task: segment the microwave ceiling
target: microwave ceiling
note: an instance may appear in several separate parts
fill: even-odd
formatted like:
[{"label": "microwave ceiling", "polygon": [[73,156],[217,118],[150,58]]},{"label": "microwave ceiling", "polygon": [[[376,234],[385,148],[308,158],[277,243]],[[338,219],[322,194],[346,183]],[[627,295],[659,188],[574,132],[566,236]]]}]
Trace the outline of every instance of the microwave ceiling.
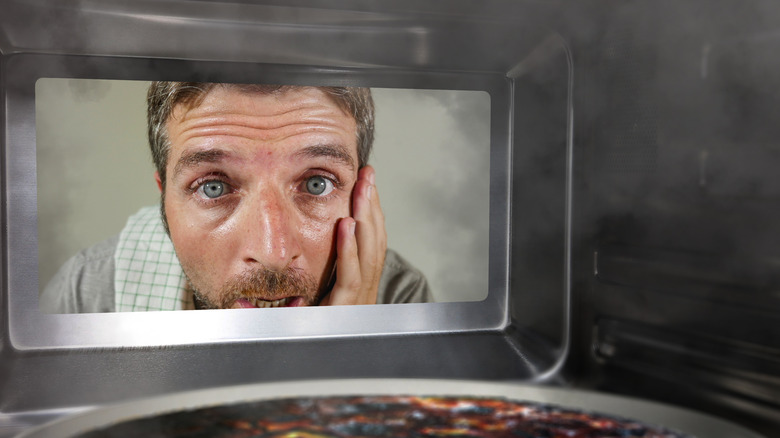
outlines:
[{"label": "microwave ceiling", "polygon": [[553,15],[551,3],[535,1],[451,1],[445,8],[437,1],[409,2],[296,1],[290,2],[233,2],[178,0],[150,1],[27,1],[1,0],[0,5],[0,51],[6,55],[21,53],[108,56],[290,64],[331,67],[415,69],[453,71],[506,72],[552,32],[548,26]]}]

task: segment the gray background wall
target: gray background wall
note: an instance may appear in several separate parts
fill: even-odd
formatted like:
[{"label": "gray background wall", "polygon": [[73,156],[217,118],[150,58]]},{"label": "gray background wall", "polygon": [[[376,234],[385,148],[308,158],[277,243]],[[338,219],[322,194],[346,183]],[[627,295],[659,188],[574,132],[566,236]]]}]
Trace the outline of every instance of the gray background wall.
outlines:
[{"label": "gray background wall", "polygon": [[[377,115],[374,152],[370,161],[377,169],[377,184],[386,218],[389,246],[396,250],[426,274],[437,301],[471,301],[486,298],[488,279],[489,158],[489,94],[476,91],[373,89]],[[36,84],[36,112],[38,204],[39,274],[40,288],[44,287],[62,263],[80,250],[119,232],[128,217],[142,206],[157,204],[159,199],[146,139],[145,95],[148,82],[46,78]]]}]

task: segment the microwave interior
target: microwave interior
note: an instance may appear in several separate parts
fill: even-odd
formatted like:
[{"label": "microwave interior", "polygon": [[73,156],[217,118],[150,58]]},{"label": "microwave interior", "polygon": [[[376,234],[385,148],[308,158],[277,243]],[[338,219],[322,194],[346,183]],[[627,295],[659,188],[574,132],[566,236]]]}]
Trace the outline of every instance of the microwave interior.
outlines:
[{"label": "microwave interior", "polygon": [[[333,378],[444,378],[526,383],[640,397],[707,413],[773,437],[780,434],[780,177],[780,65],[774,55],[780,48],[780,6],[771,1],[562,1],[290,1],[68,1],[58,2],[1,0],[0,5],[0,115],[2,131],[2,293],[0,353],[0,437],[88,407],[180,391],[250,383]],[[372,87],[378,89],[457,91],[486,95],[486,140],[478,152],[488,165],[480,177],[486,191],[480,217],[464,224],[484,229],[484,282],[471,289],[476,299],[418,304],[299,309],[258,318],[223,311],[86,314],[47,314],[39,310],[39,251],[51,236],[40,233],[36,110],[36,84],[43,81],[183,81]]]}]

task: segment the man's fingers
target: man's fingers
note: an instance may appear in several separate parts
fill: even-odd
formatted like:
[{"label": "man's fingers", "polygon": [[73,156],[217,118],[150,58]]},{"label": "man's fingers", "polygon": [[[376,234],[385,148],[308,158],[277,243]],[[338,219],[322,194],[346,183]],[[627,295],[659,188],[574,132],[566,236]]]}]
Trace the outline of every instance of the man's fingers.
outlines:
[{"label": "man's fingers", "polygon": [[348,217],[340,220],[338,224],[337,239],[336,281],[330,294],[321,304],[330,305],[360,304],[360,295],[362,287],[362,278],[358,253],[358,247],[356,237],[356,221],[352,218]]},{"label": "man's fingers", "polygon": [[361,270],[365,273],[370,273],[377,264],[377,255],[378,237],[376,233],[376,224],[373,211],[371,198],[375,195],[375,188],[366,181],[362,179],[353,199],[353,217],[357,223],[356,228],[356,235],[358,246],[358,253],[360,260]]},{"label": "man's fingers", "polygon": [[360,170],[353,200],[353,216],[357,222],[356,232],[361,268],[365,280],[378,284],[379,278],[384,261],[386,246],[386,235],[384,223],[384,218],[379,200],[379,196],[374,183],[375,179],[374,169],[369,165]]}]

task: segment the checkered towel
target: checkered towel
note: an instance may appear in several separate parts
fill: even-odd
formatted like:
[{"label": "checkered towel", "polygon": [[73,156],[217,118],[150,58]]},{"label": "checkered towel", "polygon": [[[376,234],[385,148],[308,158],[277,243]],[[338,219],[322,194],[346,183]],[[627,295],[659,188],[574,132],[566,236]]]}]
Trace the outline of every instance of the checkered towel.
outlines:
[{"label": "checkered towel", "polygon": [[171,241],[164,229],[159,206],[143,208],[129,218],[119,237],[118,247],[115,253],[115,301],[116,311],[149,311],[193,309],[192,292],[189,288]]}]

